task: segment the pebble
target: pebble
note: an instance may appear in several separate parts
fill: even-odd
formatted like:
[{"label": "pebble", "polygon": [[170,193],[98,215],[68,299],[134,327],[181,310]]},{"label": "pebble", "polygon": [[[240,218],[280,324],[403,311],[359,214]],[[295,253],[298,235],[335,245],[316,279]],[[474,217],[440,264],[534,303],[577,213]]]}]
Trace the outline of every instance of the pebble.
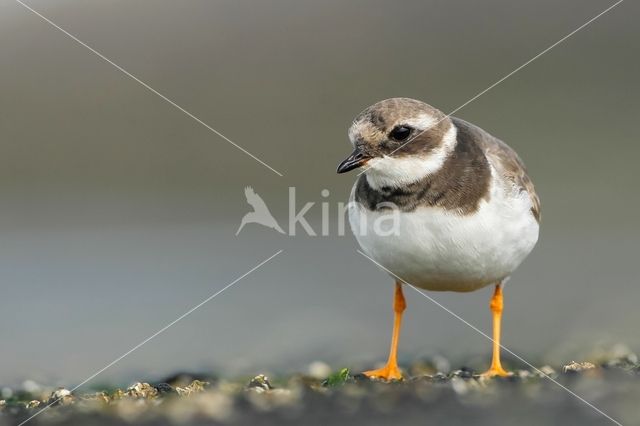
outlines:
[{"label": "pebble", "polygon": [[261,374],[254,377],[247,385],[247,389],[255,391],[259,393],[271,390],[274,387],[270,383],[268,379],[269,378]]},{"label": "pebble", "polygon": [[[239,424],[264,421],[272,425],[285,418],[293,424],[302,424],[300,416],[321,414],[336,419],[341,415],[347,425],[347,416],[357,416],[351,420],[366,420],[373,407],[376,416],[406,412],[403,407],[414,407],[421,414],[425,405],[432,404],[429,411],[443,405],[450,406],[453,411],[462,404],[477,410],[490,409],[503,401],[503,397],[536,398],[542,404],[556,404],[563,398],[551,397],[551,392],[560,392],[545,379],[545,374],[554,377],[559,373],[547,364],[538,370],[518,370],[508,379],[476,377],[469,368],[462,368],[446,374],[440,371],[405,377],[404,381],[390,384],[365,378],[351,379],[330,388],[319,386],[321,379],[328,376],[329,365],[319,361],[309,364],[305,375],[295,375],[276,389],[265,374],[257,375],[248,382],[217,379],[213,387],[207,381],[193,380],[188,384],[136,382],[126,389],[88,394],[73,394],[68,389],[60,388],[50,393],[46,388],[36,384],[41,395],[3,389],[0,401],[0,419],[24,416],[24,409],[38,409],[57,400],[51,412],[61,416],[59,424],[84,424],[91,423],[82,415],[113,417],[113,424],[155,424],[201,422],[211,419],[216,422]],[[640,370],[635,354],[619,349],[612,351],[617,356],[608,361],[578,362],[572,361],[557,371],[567,373],[580,374],[580,384],[594,389],[613,388],[626,390],[612,395],[640,396],[640,385],[636,390],[630,383],[639,383],[633,372]],[[607,374],[600,366],[610,365],[620,374]],[[427,359],[422,365],[436,365],[435,361]],[[57,405],[71,405],[62,411]]]},{"label": "pebble", "polygon": [[193,380],[190,384],[184,387],[176,387],[175,390],[180,396],[188,396],[192,394],[202,392],[211,384],[208,382],[197,380]]},{"label": "pebble", "polygon": [[452,375],[450,376],[465,379],[469,379],[473,378],[473,371],[464,367],[462,369],[456,370],[450,374]]},{"label": "pebble", "polygon": [[535,374],[542,377],[549,376],[549,377],[554,378],[558,375],[556,371],[551,366],[547,365],[546,365],[539,368],[539,371],[535,371],[534,375]]},{"label": "pebble", "polygon": [[64,388],[59,388],[51,393],[46,404],[49,405],[66,405],[70,404],[74,402],[75,398],[70,391]]},{"label": "pebble", "polygon": [[609,347],[599,348],[592,353],[589,358],[593,360],[604,367],[611,368],[617,368],[630,369],[638,364],[638,356],[626,345],[619,343]]},{"label": "pebble", "polygon": [[449,378],[446,374],[439,372],[435,374],[431,376],[430,375],[431,380],[437,382],[445,382],[449,380]]},{"label": "pebble", "polygon": [[517,370],[515,371],[514,372],[514,377],[516,377],[521,380],[526,380],[532,377],[533,377],[533,375],[530,371],[526,370]]},{"label": "pebble", "polygon": [[29,409],[37,408],[42,403],[38,400],[32,400],[26,403],[26,408]]},{"label": "pebble", "polygon": [[186,387],[192,383],[197,380],[202,382],[213,383],[217,383],[218,379],[214,375],[207,373],[180,372],[166,377],[159,382],[163,383],[167,383],[174,387]]},{"label": "pebble", "polygon": [[572,361],[568,364],[564,365],[562,369],[563,373],[575,373],[595,369],[596,365],[592,363],[587,361],[581,362]]},{"label": "pebble", "polygon": [[125,395],[130,397],[137,398],[147,399],[154,398],[159,394],[158,390],[154,387],[147,383],[138,382],[126,389]]},{"label": "pebble", "polygon": [[110,398],[107,393],[103,391],[104,392],[96,392],[91,394],[87,394],[82,396],[81,399],[85,401],[97,401],[103,403],[109,403],[111,399]]},{"label": "pebble", "polygon": [[169,395],[173,394],[177,395],[178,393],[170,384],[166,383],[160,383],[154,386],[157,391],[159,395]]}]

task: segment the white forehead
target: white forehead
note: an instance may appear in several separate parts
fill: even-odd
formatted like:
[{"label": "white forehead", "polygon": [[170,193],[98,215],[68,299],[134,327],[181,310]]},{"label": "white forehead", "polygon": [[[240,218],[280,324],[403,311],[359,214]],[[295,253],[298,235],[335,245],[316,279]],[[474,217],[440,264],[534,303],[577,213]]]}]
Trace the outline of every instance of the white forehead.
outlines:
[{"label": "white forehead", "polygon": [[437,124],[438,118],[433,115],[429,113],[421,113],[413,117],[405,120],[399,119],[394,125],[406,124],[420,131],[428,129]]},{"label": "white forehead", "polygon": [[[427,112],[421,112],[409,117],[398,117],[386,127],[389,131],[396,126],[401,125],[407,125],[419,131],[423,131],[436,125],[439,119],[434,115]],[[348,134],[350,140],[353,146],[356,140],[363,137],[366,138],[377,134],[382,136],[382,131],[374,127],[374,125],[366,118],[354,122],[349,129]]]}]

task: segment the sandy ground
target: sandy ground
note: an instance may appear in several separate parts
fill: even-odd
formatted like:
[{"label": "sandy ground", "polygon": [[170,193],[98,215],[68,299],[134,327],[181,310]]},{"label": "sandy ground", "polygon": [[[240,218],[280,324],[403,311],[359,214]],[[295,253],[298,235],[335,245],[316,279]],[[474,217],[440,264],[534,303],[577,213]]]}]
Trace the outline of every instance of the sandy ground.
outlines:
[{"label": "sandy ground", "polygon": [[386,383],[351,374],[347,369],[331,372],[326,364],[315,363],[307,373],[270,380],[262,375],[247,379],[221,380],[204,375],[179,374],[157,383],[138,383],[126,388],[118,388],[92,393],[72,393],[65,389],[27,391],[3,389],[3,394],[12,394],[0,403],[0,426],[19,424],[35,414],[40,413],[27,423],[34,425],[101,425],[240,424],[291,425],[359,424],[376,425],[391,424],[506,425],[577,424],[581,425],[640,424],[640,366],[636,355],[630,353],[612,358],[570,363],[556,367],[542,366],[538,369],[516,370],[512,377],[487,379],[465,368],[443,373],[436,368],[447,360],[421,361],[409,366],[407,377],[403,382]]}]

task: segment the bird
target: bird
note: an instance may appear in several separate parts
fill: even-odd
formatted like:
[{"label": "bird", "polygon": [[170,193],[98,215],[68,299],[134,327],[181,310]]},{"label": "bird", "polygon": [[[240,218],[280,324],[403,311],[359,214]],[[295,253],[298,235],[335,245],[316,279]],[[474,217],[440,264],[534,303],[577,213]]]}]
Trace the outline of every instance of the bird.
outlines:
[{"label": "bird", "polygon": [[274,218],[263,199],[254,191],[252,187],[248,186],[245,189],[245,196],[248,204],[253,207],[254,211],[248,213],[243,216],[241,223],[235,235],[237,236],[246,224],[251,223],[257,223],[275,230],[282,234],[285,233]]},{"label": "bird", "polygon": [[[494,288],[489,304],[492,315],[493,329],[492,361],[489,369],[481,375],[488,377],[511,375],[502,365],[500,357],[501,322],[504,303],[503,289],[505,282],[532,250],[538,239],[541,213],[541,203],[523,162],[515,151],[505,143],[474,124],[446,114],[422,101],[408,98],[391,98],[373,104],[357,115],[349,129],[348,136],[354,150],[337,168],[338,174],[361,168],[351,192],[348,213],[351,228],[363,252],[392,276],[395,281],[393,309],[394,315],[390,352],[385,367],[364,372],[364,376],[386,380],[402,380],[403,376],[396,360],[402,319],[407,304],[402,289],[406,285],[430,291],[471,292],[493,284]],[[393,232],[382,232],[375,228],[376,220],[392,213],[396,215]]]}]

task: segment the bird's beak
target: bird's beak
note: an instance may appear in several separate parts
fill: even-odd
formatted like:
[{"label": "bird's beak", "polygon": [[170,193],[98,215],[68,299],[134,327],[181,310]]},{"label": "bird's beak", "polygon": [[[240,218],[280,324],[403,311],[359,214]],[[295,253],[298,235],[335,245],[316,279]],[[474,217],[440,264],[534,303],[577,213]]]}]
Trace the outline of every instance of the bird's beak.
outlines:
[{"label": "bird's beak", "polygon": [[337,169],[337,173],[341,174],[352,170],[362,166],[369,161],[370,157],[366,155],[360,150],[357,147],[347,158],[340,163]]}]

